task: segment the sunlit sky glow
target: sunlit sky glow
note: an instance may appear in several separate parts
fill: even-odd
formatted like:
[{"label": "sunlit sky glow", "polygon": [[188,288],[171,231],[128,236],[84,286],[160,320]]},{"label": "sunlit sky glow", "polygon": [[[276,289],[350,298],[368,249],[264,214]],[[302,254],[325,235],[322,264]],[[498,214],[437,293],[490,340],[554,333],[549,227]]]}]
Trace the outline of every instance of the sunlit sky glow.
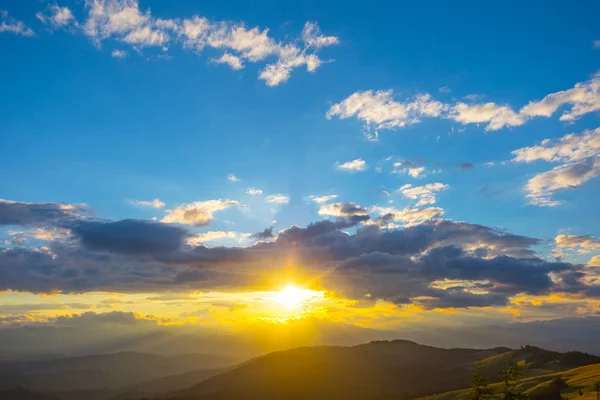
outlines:
[{"label": "sunlit sky glow", "polygon": [[284,324],[312,318],[373,328],[394,329],[518,322],[600,313],[600,126],[600,35],[598,2],[528,4],[467,1],[456,7],[441,1],[437,8],[427,4],[287,2],[208,2],[141,0],[0,1],[0,171],[0,326],[53,323],[59,316],[86,313],[128,312],[157,323],[239,329],[255,324]]}]

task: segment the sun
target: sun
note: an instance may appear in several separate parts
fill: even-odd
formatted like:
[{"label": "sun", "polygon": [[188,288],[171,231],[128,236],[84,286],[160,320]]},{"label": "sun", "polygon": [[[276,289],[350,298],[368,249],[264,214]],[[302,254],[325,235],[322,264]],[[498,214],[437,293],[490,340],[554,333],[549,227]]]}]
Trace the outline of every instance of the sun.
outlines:
[{"label": "sun", "polygon": [[290,311],[295,310],[300,310],[316,300],[322,298],[322,293],[311,290],[301,288],[291,284],[286,286],[278,292],[276,292],[273,298],[273,302],[284,307],[283,308]]}]

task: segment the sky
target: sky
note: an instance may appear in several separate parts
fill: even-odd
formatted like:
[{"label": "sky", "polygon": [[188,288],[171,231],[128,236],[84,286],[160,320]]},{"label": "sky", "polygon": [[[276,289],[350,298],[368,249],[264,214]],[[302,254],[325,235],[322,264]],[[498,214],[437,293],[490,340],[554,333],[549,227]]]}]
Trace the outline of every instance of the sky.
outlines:
[{"label": "sky", "polygon": [[600,35],[598,2],[391,2],[221,2],[133,0],[0,1],[0,324],[50,323],[59,315],[121,311],[178,324],[241,325],[255,321],[283,322],[308,316],[376,328],[498,323],[600,314],[600,126]]}]

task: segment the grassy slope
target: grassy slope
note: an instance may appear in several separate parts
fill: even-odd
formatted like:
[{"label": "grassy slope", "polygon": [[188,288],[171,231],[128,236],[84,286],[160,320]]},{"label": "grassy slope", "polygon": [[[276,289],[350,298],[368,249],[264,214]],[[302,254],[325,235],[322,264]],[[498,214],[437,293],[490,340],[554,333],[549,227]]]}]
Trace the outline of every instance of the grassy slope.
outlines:
[{"label": "grassy slope", "polygon": [[[541,375],[526,377],[522,379],[519,389],[527,393],[534,393],[546,387],[554,377],[562,377],[570,387],[562,391],[563,397],[570,399],[591,400],[596,400],[596,395],[593,388],[595,383],[600,381],[600,364],[594,364],[560,372],[548,372]],[[468,399],[469,389],[463,389],[423,398],[423,400],[464,400]],[[577,392],[581,389],[585,393],[581,398]],[[493,384],[492,387],[498,388],[500,384]],[[536,370],[543,372],[544,370]]]}]

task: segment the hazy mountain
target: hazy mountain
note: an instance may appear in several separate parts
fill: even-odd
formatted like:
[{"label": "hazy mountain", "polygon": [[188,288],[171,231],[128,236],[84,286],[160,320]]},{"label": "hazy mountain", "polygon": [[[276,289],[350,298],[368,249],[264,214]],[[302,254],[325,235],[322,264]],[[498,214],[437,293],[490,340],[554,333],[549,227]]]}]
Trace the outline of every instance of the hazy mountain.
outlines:
[{"label": "hazy mountain", "polygon": [[[23,386],[33,389],[45,391],[60,391],[114,388],[134,385],[151,380],[193,371],[198,374],[197,370],[223,368],[242,361],[240,358],[199,354],[192,354],[172,356],[128,352],[111,354],[58,359],[54,360],[19,362],[0,361],[0,387],[8,388],[18,386]],[[167,390],[174,387],[164,383]]]}]

